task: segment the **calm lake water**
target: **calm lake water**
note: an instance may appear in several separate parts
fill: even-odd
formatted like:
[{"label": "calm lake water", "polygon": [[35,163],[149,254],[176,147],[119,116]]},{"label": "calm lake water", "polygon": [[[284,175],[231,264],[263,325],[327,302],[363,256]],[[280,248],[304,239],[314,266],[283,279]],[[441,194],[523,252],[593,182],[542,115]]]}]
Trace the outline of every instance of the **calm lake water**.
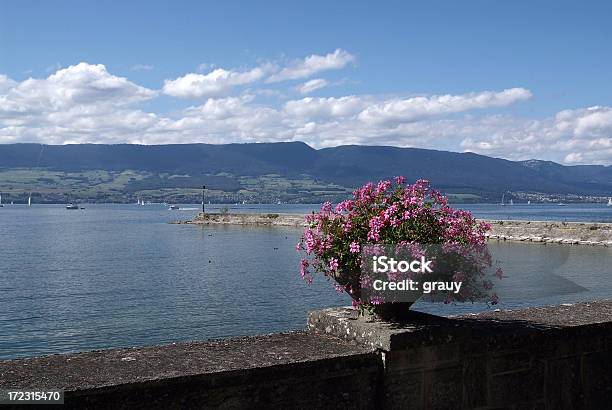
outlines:
[{"label": "calm lake water", "polygon": [[[229,226],[207,227],[167,224],[176,219],[190,219],[197,210],[169,211],[161,205],[86,205],[86,210],[68,211],[61,205],[36,205],[31,208],[16,205],[0,208],[0,359],[124,346],[145,345],[279,331],[304,327],[307,311],[317,308],[350,304],[347,296],[337,294],[332,286],[320,277],[309,287],[299,277],[298,256],[294,249],[301,232],[297,229]],[[491,243],[492,252],[508,276],[496,285],[502,301],[498,308],[511,308],[607,298],[611,298],[612,248],[575,246]],[[533,205],[527,206],[470,205],[466,207],[482,218],[596,221],[612,222],[612,209],[602,205],[558,206]],[[491,309],[484,304],[443,305],[420,302],[413,309],[441,314],[453,314]],[[229,207],[231,211],[252,212],[307,212],[316,206],[244,206]],[[210,206],[212,212],[223,206]]]}]

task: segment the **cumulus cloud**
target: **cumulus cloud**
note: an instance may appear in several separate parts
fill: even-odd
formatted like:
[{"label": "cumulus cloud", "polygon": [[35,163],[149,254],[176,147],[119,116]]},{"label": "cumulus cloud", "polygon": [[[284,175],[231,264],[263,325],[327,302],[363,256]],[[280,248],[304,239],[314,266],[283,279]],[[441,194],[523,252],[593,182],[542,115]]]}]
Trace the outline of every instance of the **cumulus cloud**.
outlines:
[{"label": "cumulus cloud", "polygon": [[218,68],[206,74],[190,73],[173,80],[166,80],[163,87],[163,92],[168,95],[177,97],[188,98],[194,98],[220,96],[228,93],[233,87],[252,83],[263,78],[267,71],[265,67],[257,67],[247,71],[234,71]]},{"label": "cumulus cloud", "polygon": [[359,117],[365,123],[396,123],[417,121],[424,118],[476,109],[505,106],[531,98],[531,92],[523,88],[512,88],[499,92],[487,91],[462,95],[448,95],[424,97],[423,96],[404,99],[395,99],[371,106],[362,112]]},{"label": "cumulus cloud", "polygon": [[41,142],[53,144],[96,142],[154,144],[200,142],[216,143],[243,142],[304,141],[318,148],[347,144],[388,145],[469,151],[516,160],[534,158],[548,159],[571,164],[591,163],[610,164],[612,160],[612,107],[594,107],[560,111],[555,116],[539,119],[527,119],[479,110],[507,106],[530,98],[531,91],[521,88],[454,95],[436,95],[405,98],[370,95],[354,95],[331,97],[310,97],[288,100],[277,86],[268,93],[258,87],[230,95],[231,88],[265,79],[267,74],[253,69],[245,71],[214,70],[207,74],[199,74],[192,81],[184,77],[166,82],[163,89],[179,96],[197,96],[205,99],[201,103],[170,113],[147,112],[141,104],[158,96],[160,91],[148,89],[108,72],[105,66],[81,63],[57,71],[45,78],[16,81],[0,74],[0,143],[21,142]]},{"label": "cumulus cloud", "polygon": [[[554,117],[541,120],[525,120],[514,118],[497,119],[489,124],[480,123],[485,127],[476,127],[481,133],[463,139],[461,145],[464,149],[490,155],[513,159],[546,158],[570,164],[612,164],[612,107],[603,107],[598,106],[573,110],[564,110],[558,113]],[[482,128],[486,128],[488,132],[482,132]]]},{"label": "cumulus cloud", "polygon": [[14,87],[17,83],[6,75],[0,74],[0,93],[3,93]]},{"label": "cumulus cloud", "polygon": [[325,55],[319,55],[313,54],[301,60],[295,60],[291,62],[277,73],[270,76],[266,82],[279,82],[289,80],[304,79],[312,76],[322,71],[342,69],[350,63],[355,61],[355,57],[346,51],[341,49],[336,49],[333,53],[329,53]]},{"label": "cumulus cloud", "polygon": [[5,88],[4,92],[0,97],[0,116],[32,115],[52,111],[68,110],[77,105],[100,107],[110,103],[115,107],[141,102],[155,97],[157,92],[137,85],[122,77],[111,75],[103,64],[93,65],[81,63],[59,70],[45,79],[36,79],[30,78],[20,83],[16,83],[8,79],[0,80],[0,87]]},{"label": "cumulus cloud", "polygon": [[284,111],[288,114],[295,117],[310,118],[346,117],[356,114],[362,110],[367,104],[367,98],[353,96],[320,98],[308,97],[298,100],[292,100],[287,102],[284,107]]},{"label": "cumulus cloud", "polygon": [[[165,81],[162,91],[167,95],[183,98],[224,97],[229,95],[235,87],[251,84],[264,79],[268,83],[274,83],[287,80],[307,78],[322,71],[344,68],[349,63],[354,61],[354,56],[343,50],[339,49],[326,55],[311,55],[301,60],[290,61],[284,68],[269,62],[263,63],[259,66],[246,71],[229,70],[221,68],[215,68],[208,73],[188,73],[175,79]],[[302,84],[297,90],[303,94],[307,94],[328,84],[327,80],[319,78]],[[215,67],[211,64],[202,64],[197,67],[199,71]]]},{"label": "cumulus cloud", "polygon": [[329,83],[326,79],[316,78],[318,79],[313,79],[301,84],[297,88],[298,92],[302,94],[309,94],[317,90],[325,87],[329,85]]}]

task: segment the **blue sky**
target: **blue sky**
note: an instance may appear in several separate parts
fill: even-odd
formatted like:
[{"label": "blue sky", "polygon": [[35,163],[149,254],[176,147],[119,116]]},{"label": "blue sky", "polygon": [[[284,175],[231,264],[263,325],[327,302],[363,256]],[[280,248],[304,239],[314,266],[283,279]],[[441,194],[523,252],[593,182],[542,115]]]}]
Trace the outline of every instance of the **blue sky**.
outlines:
[{"label": "blue sky", "polygon": [[104,143],[240,142],[301,140],[318,147],[353,143],[408,146],[475,152],[512,159],[543,158],[565,163],[612,163],[612,24],[612,2],[480,1],[448,2],[270,1],[262,2],[148,1],[4,1],[0,3],[0,93],[0,143],[31,141],[53,143],[99,142]]}]

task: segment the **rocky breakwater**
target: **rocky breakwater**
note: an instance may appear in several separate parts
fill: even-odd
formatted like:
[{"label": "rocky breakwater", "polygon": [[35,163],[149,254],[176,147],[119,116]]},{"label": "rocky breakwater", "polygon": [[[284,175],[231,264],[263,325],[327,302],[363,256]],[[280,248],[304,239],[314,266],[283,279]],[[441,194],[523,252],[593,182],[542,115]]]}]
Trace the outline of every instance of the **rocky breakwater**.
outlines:
[{"label": "rocky breakwater", "polygon": [[547,244],[547,243],[612,246],[612,223],[606,223],[569,222],[547,221],[528,221],[506,220],[497,220],[487,222],[491,223],[492,229],[488,236],[490,240],[501,240],[531,242]]},{"label": "rocky breakwater", "polygon": [[301,214],[277,213],[266,213],[268,214],[254,213],[251,214],[247,213],[201,213],[192,220],[186,223],[203,225],[216,224],[243,225],[272,226],[305,227],[305,215]]},{"label": "rocky breakwater", "polygon": [[[493,230],[487,235],[489,240],[530,242],[544,244],[550,243],[607,246],[612,246],[612,223],[563,222],[553,221],[489,220]],[[305,214],[271,213],[201,213],[192,220],[178,223],[202,225],[216,225],[220,224],[237,225],[266,226],[306,227]]]}]

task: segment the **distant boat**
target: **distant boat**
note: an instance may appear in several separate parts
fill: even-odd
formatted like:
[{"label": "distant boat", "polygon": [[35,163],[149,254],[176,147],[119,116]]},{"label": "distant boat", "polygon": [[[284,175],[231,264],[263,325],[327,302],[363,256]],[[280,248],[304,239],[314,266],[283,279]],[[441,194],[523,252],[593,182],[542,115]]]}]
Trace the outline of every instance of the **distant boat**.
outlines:
[{"label": "distant boat", "polygon": [[514,205],[513,200],[514,199],[510,199],[510,203],[508,204],[513,205]]},{"label": "distant boat", "polygon": [[66,209],[69,210],[78,210],[79,208],[79,206],[75,204],[71,203],[70,203],[66,205]]},{"label": "distant boat", "polygon": [[5,206],[2,204],[2,197],[0,194],[0,207],[1,207]]},{"label": "distant boat", "polygon": [[172,210],[178,210],[181,208],[177,205],[172,205],[167,209]]},{"label": "distant boat", "polygon": [[529,199],[527,202],[527,205],[530,205],[531,203],[531,202]]},{"label": "distant boat", "polygon": [[504,201],[505,197],[505,193],[502,194],[501,204],[499,205],[504,206],[505,206],[505,202]]},{"label": "distant boat", "polygon": [[[608,207],[612,207],[612,198],[609,198],[607,205]],[[1,204],[1,200],[0,202]]]},{"label": "distant boat", "polygon": [[31,207],[31,194],[28,198],[28,206]]},{"label": "distant boat", "polygon": [[556,205],[561,206],[565,206],[567,205],[561,202]]}]

